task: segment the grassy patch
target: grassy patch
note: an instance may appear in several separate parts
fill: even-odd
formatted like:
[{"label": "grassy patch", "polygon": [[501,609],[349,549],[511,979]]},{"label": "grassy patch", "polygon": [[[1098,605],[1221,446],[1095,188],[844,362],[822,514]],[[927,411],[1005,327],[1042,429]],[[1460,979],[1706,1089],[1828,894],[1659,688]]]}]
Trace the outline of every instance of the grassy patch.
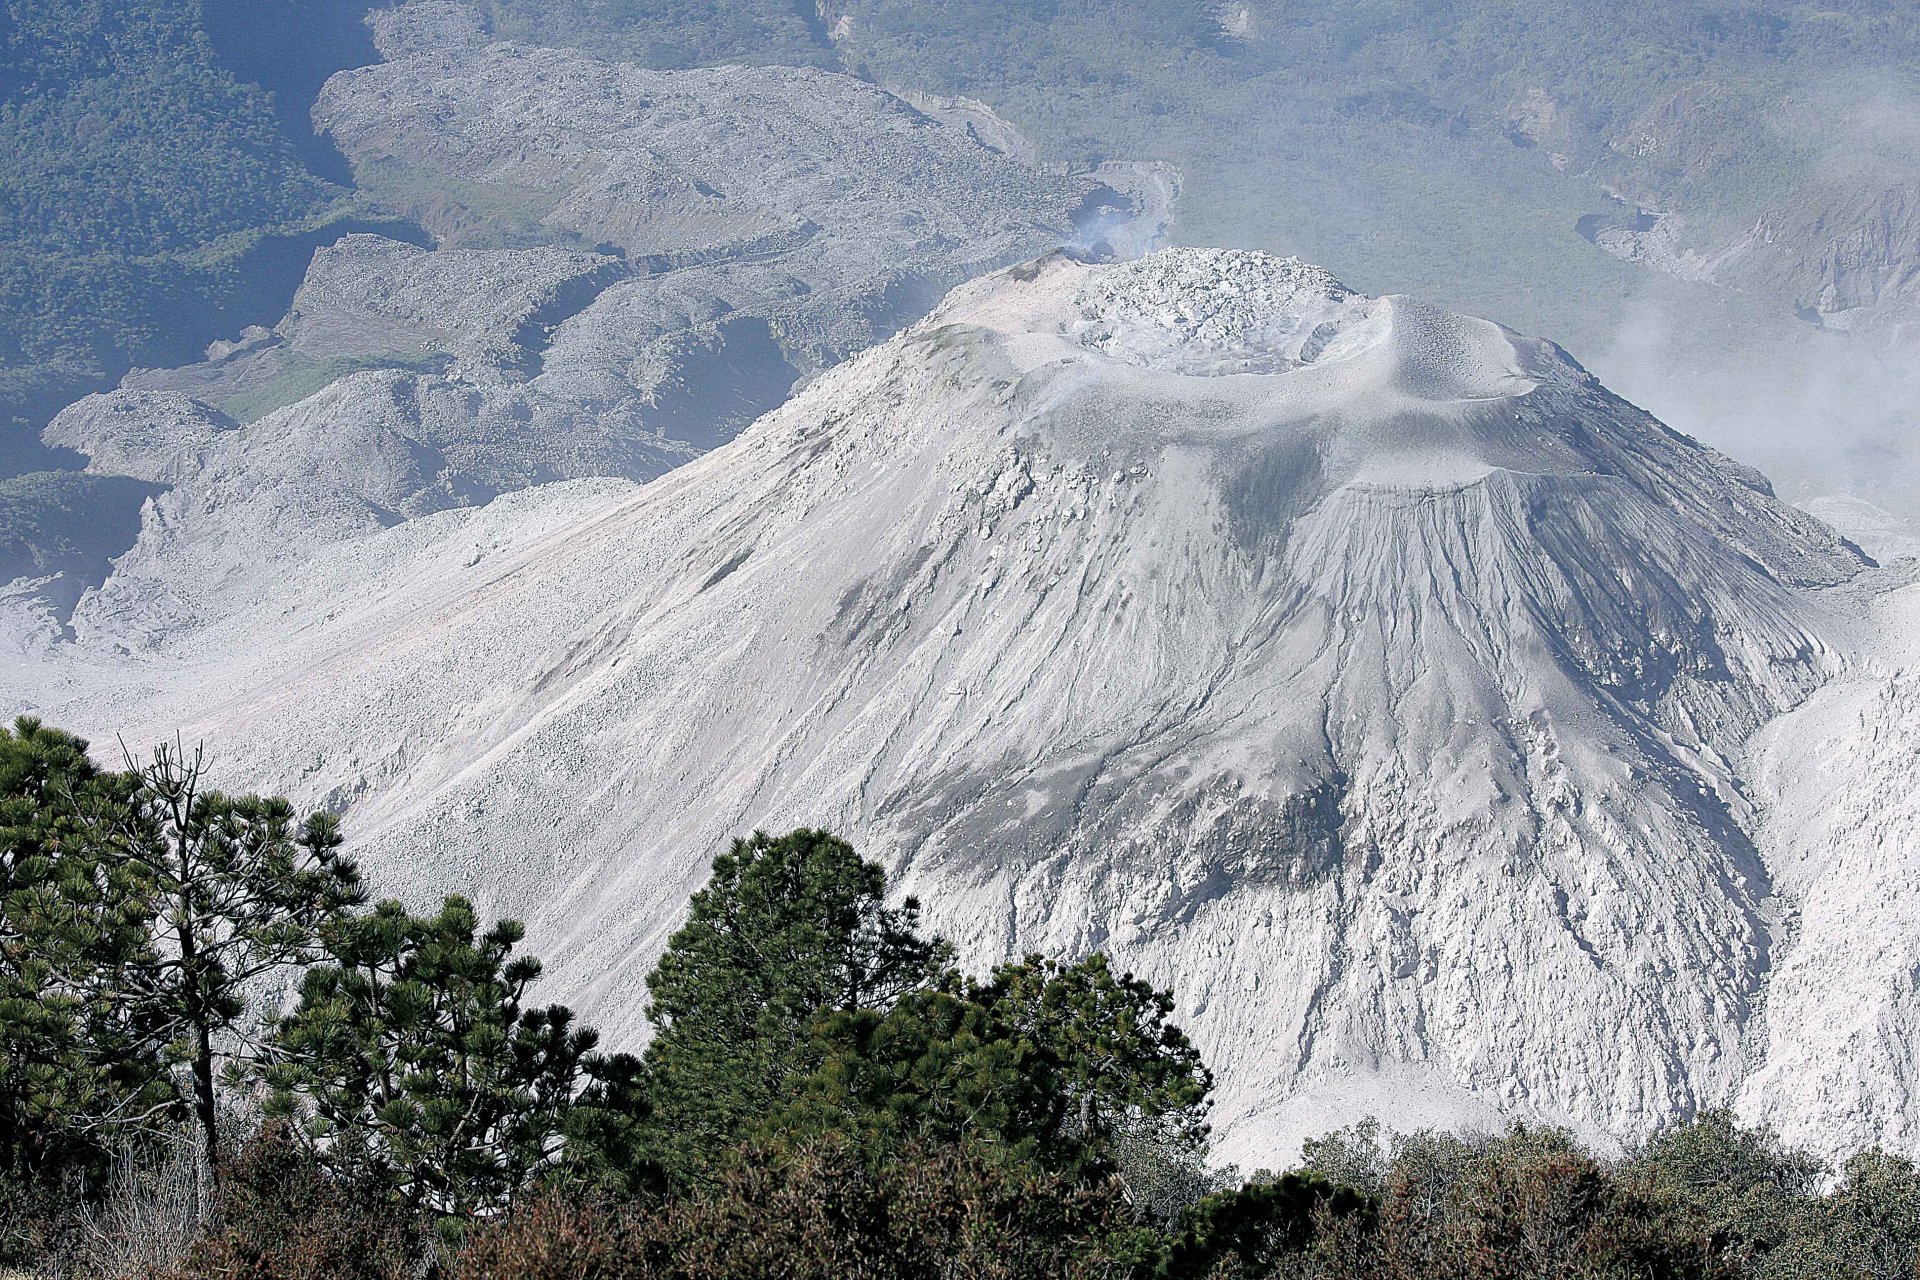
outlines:
[{"label": "grassy patch", "polygon": [[505,183],[481,183],[383,157],[354,165],[355,182],[370,201],[432,231],[443,246],[467,248],[522,248],[574,240],[572,233],[542,224],[560,198],[555,192]]},{"label": "grassy patch", "polygon": [[270,380],[238,392],[210,398],[209,402],[238,421],[253,422],[286,405],[295,404],[340,379],[357,372],[379,369],[391,369],[428,374],[443,369],[450,358],[443,353],[433,352],[415,356],[383,355],[340,357],[323,361],[292,353],[285,355],[280,371]]}]

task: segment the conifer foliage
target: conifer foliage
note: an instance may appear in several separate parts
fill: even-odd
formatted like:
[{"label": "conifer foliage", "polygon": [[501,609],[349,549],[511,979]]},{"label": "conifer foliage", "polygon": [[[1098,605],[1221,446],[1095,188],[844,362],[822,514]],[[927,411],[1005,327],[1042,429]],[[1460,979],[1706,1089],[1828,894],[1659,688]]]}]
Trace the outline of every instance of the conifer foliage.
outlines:
[{"label": "conifer foliage", "polygon": [[757,833],[716,858],[708,885],[691,898],[687,923],[674,935],[648,981],[655,1035],[648,1049],[653,1141],[664,1162],[678,1178],[696,1177],[713,1156],[743,1138],[786,1096],[790,1082],[818,1064],[821,1049],[809,1039],[815,1019],[834,1010],[887,1010],[907,994],[934,984],[949,957],[945,944],[919,936],[919,904],[909,897],[899,908],[884,905],[885,872],[826,832],[802,829],[778,838]]},{"label": "conifer foliage", "polygon": [[[282,1155],[255,1165],[351,1188],[360,1213],[374,1194],[401,1222],[460,1224],[504,1209],[539,1181],[568,1177],[615,1190],[646,1181],[653,1166],[639,1153],[637,1120],[646,1113],[637,1058],[597,1053],[597,1035],[564,1007],[528,1004],[540,962],[514,953],[524,930],[513,920],[483,926],[468,901],[450,897],[436,914],[416,917],[392,901],[369,910],[334,816],[297,813],[284,798],[226,794],[207,785],[207,757],[176,742],[121,770],[100,769],[82,740],[24,718],[0,734],[0,1181],[0,1264],[27,1259],[45,1240],[49,1203],[82,1210],[110,1167],[169,1147],[185,1123],[198,1156],[197,1216],[215,1227],[228,1200],[219,1178],[241,1139],[230,1118],[263,1103]],[[296,980],[299,999],[283,1013],[260,997]]]},{"label": "conifer foliage", "polygon": [[639,1063],[630,1056],[596,1054],[597,1035],[563,1006],[527,1008],[525,995],[541,971],[537,960],[512,955],[524,932],[517,922],[501,921],[482,931],[470,902],[451,896],[436,915],[415,918],[396,902],[384,902],[368,914],[337,919],[325,932],[326,962],[307,970],[296,1009],[275,1023],[264,1077],[272,1088],[270,1111],[292,1118],[326,1164],[341,1172],[372,1168],[407,1208],[465,1220],[505,1208],[540,1175],[570,1160],[591,1175],[619,1175],[634,1167],[630,1128],[642,1109],[637,1087]]},{"label": "conifer foliage", "polygon": [[285,799],[226,795],[206,787],[204,753],[188,754],[177,745],[158,747],[149,761],[130,770],[130,802],[84,816],[95,848],[142,883],[158,917],[152,963],[129,971],[131,998],[154,1012],[173,1056],[187,1063],[189,1095],[209,1180],[215,1179],[222,1152],[216,1074],[221,1060],[245,1061],[250,1051],[247,990],[257,981],[316,960],[321,927],[364,900],[355,865],[337,853],[342,841],[335,817],[316,812],[299,821]]},{"label": "conifer foliage", "polygon": [[1558,1130],[1518,1127],[1499,1137],[1388,1133],[1370,1122],[1307,1144],[1300,1169],[1245,1178],[1209,1166],[1208,1071],[1163,992],[1094,954],[1071,962],[1033,955],[974,977],[922,925],[913,899],[890,905],[885,870],[828,832],[757,833],[723,852],[648,981],[654,1036],[643,1057],[607,1053],[567,1007],[534,1003],[540,970],[516,921],[487,922],[459,896],[422,915],[392,900],[368,907],[336,821],[273,798],[225,795],[206,786],[206,759],[175,744],[121,770],[99,768],[81,740],[24,718],[0,738],[0,1265],[65,1276],[123,1275],[69,1246],[110,1222],[153,1224],[153,1205],[103,1203],[194,1169],[166,1153],[187,1133],[201,1174],[156,1273],[150,1246],[116,1251],[146,1280],[212,1276],[273,1280],[712,1280],[727,1277],[1022,1280],[1863,1280],[1920,1275],[1920,1170],[1901,1156],[1866,1151],[1837,1171],[1714,1112],[1609,1162]]},{"label": "conifer foliage", "polygon": [[138,870],[92,839],[88,815],[131,809],[130,780],[98,770],[89,758],[84,741],[24,717],[10,730],[0,727],[0,1174],[22,1181],[101,1175],[111,1130],[166,1117],[178,1102],[155,1044],[163,1022],[157,1010],[126,997],[137,975],[153,972],[160,961],[152,933],[156,907]]}]

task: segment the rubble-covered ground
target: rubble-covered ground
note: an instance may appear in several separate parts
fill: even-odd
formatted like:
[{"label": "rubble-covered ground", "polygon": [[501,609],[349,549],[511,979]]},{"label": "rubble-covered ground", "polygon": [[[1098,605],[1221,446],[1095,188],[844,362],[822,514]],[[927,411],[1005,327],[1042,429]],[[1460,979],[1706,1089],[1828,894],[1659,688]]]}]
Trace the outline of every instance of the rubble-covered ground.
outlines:
[{"label": "rubble-covered ground", "polygon": [[1134,252],[1165,229],[1174,181],[1151,165],[1073,176],[1038,171],[963,113],[924,112],[873,86],[828,71],[742,67],[662,72],[488,39],[474,9],[432,0],[373,15],[384,63],[333,77],[315,113],[361,177],[435,236],[434,247],[356,234],[318,252],[285,320],[216,345],[203,365],[132,373],[118,391],[92,396],[65,410],[46,432],[47,443],[87,454],[92,472],[169,486],[145,510],[139,539],[104,582],[74,580],[95,563],[16,586],[15,600],[37,602],[42,637],[67,627],[141,648],[259,597],[318,546],[543,481],[595,476],[648,480],[730,438],[804,380],[922,315],[955,283],[1064,244],[1095,253]]}]

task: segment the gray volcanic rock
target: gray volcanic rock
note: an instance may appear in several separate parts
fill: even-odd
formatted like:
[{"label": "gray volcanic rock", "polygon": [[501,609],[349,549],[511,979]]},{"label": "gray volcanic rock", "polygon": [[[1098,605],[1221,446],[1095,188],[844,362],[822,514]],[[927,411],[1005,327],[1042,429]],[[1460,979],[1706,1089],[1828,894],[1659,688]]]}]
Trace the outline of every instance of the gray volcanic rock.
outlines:
[{"label": "gray volcanic rock", "polygon": [[550,247],[507,251],[429,250],[376,235],[354,234],[316,252],[288,314],[273,330],[258,330],[238,343],[216,344],[203,364],[168,370],[134,370],[118,391],[80,401],[47,436],[48,442],[86,449],[91,417],[103,409],[117,420],[138,416],[149,392],[189,394],[249,421],[293,403],[354,372],[376,368],[428,371],[497,395],[537,375],[553,327],[629,272],[618,257]]},{"label": "gray volcanic rock", "polygon": [[332,543],[359,538],[435,511],[485,503],[503,492],[548,480],[617,469],[602,457],[573,457],[563,434],[543,431],[539,419],[517,416],[468,384],[378,369],[347,376],[300,402],[223,436],[199,455],[199,465],[149,502],[139,538],[100,585],[81,599],[71,621],[88,638],[140,648],[179,642],[205,622],[278,597],[284,576]]},{"label": "gray volcanic rock", "polygon": [[1769,985],[1766,1034],[1754,1057],[1762,1064],[1742,1091],[1742,1110],[1799,1140],[1842,1157],[1874,1144],[1908,1152],[1920,1150],[1920,929],[1920,676],[1920,588],[1909,584],[1874,600],[1871,639],[1857,669],[1757,735],[1750,774],[1768,819],[1761,835],[1779,886],[1796,908],[1794,942],[1784,952]]},{"label": "gray volcanic rock", "polygon": [[[410,210],[445,243],[567,237],[621,253],[635,270],[553,331],[542,390],[601,407],[673,417],[674,383],[700,381],[700,358],[719,355],[784,376],[758,379],[779,391],[920,316],[955,284],[986,271],[1133,221],[1163,227],[1174,187],[1164,178],[1113,172],[1119,191],[1096,176],[1065,177],[1031,168],[1001,133],[987,141],[968,119],[930,115],[863,81],[815,70],[731,67],[660,72],[517,44],[399,40],[382,35],[395,60],[331,79],[314,113],[369,185]],[[756,413],[779,401],[764,389],[749,398]],[[721,419],[721,438],[745,423],[736,412]]]},{"label": "gray volcanic rock", "polygon": [[280,331],[291,349],[315,359],[444,353],[454,359],[458,371],[477,377],[536,373],[553,323],[573,312],[626,273],[618,258],[547,247],[508,252],[428,251],[375,236],[355,235],[318,253]]},{"label": "gray volcanic rock", "polygon": [[956,282],[1089,235],[1132,249],[1165,226],[1176,179],[1151,167],[1078,177],[1043,174],[984,141],[969,119],[937,120],[851,77],[774,68],[656,72],[489,40],[467,6],[434,2],[373,15],[388,62],[331,79],[315,113],[372,186],[405,205],[411,193],[434,193],[412,211],[444,241],[436,250],[360,234],[318,252],[287,318],[184,369],[136,371],[117,391],[72,405],[47,431],[47,441],[90,454],[93,470],[173,484],[149,509],[139,541],[74,615],[74,626],[137,649],[267,597],[288,568],[325,545],[539,482],[597,476],[648,480],[724,441],[787,397],[795,384],[921,316]]},{"label": "gray volcanic rock", "polygon": [[[924,270],[945,275],[957,249],[984,263],[1018,250],[1040,226],[1058,237],[1098,184],[1047,176],[981,141],[965,124],[935,119],[861,80],[811,69],[729,67],[665,72],[599,61],[569,52],[502,43],[421,46],[406,56],[332,78],[315,109],[316,120],[363,172],[412,174],[445,191],[471,190],[464,218],[448,206],[423,205],[426,226],[446,242],[493,213],[492,234],[522,223],[619,246],[627,255],[687,261],[737,255],[742,251],[783,252],[818,239],[813,257],[859,266],[839,283],[861,286],[860,274],[904,279]],[[501,206],[511,199],[520,209],[516,219]]]},{"label": "gray volcanic rock", "polygon": [[164,484],[176,483],[198,470],[204,450],[225,434],[238,430],[238,424],[214,408],[180,391],[121,392],[88,396],[61,413],[42,435],[47,444],[88,454],[88,471]]},{"label": "gray volcanic rock", "polygon": [[[358,539],[290,573],[273,601],[131,663],[82,646],[35,699],[62,724],[208,736],[230,778],[340,807],[374,876],[420,901],[456,888],[531,923],[558,997],[582,1004],[619,1044],[643,1035],[641,978],[724,839],[755,827],[825,824],[889,863],[975,964],[1027,949],[1104,950],[1174,991],[1222,1083],[1219,1119],[1231,1157],[1266,1162],[1299,1137],[1372,1111],[1399,1125],[1535,1117],[1624,1140],[1706,1105],[1774,1106],[1767,1068],[1831,1041],[1813,1006],[1874,999],[1886,971],[1803,965],[1794,1001],[1768,1002],[1780,960],[1842,946],[1843,911],[1803,912],[1783,892],[1747,766],[1754,732],[1848,673],[1866,560],[1823,525],[1774,499],[1761,479],[1613,397],[1555,347],[1403,298],[1364,298],[1312,267],[1254,254],[1181,249],[1104,267],[1056,256],[963,288],[913,330],[828,372],[738,440],[639,489],[543,488]],[[1792,1136],[1811,1138],[1892,1068],[1869,1064],[1854,1095],[1795,1093]]]},{"label": "gray volcanic rock", "polygon": [[1797,503],[1799,507],[1842,533],[1873,558],[1883,563],[1909,558],[1920,558],[1920,521],[1904,518],[1856,497],[1840,495],[1824,495]]}]

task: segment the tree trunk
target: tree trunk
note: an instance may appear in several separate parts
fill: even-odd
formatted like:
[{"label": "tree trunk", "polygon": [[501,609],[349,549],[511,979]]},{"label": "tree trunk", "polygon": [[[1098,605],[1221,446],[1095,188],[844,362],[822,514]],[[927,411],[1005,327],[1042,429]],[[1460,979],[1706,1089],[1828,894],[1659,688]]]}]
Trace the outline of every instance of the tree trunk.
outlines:
[{"label": "tree trunk", "polygon": [[180,902],[181,920],[176,931],[181,955],[180,976],[182,1004],[194,1038],[192,1063],[193,1108],[199,1141],[199,1153],[196,1161],[198,1210],[203,1225],[216,1225],[220,1219],[218,1108],[215,1090],[211,1029],[201,991],[199,955],[192,924],[191,905],[183,889]]},{"label": "tree trunk", "polygon": [[193,1062],[194,1108],[200,1141],[198,1177],[201,1216],[204,1225],[216,1225],[220,1219],[220,1208],[218,1115],[210,1032],[202,1018],[195,1027],[195,1049]]}]

